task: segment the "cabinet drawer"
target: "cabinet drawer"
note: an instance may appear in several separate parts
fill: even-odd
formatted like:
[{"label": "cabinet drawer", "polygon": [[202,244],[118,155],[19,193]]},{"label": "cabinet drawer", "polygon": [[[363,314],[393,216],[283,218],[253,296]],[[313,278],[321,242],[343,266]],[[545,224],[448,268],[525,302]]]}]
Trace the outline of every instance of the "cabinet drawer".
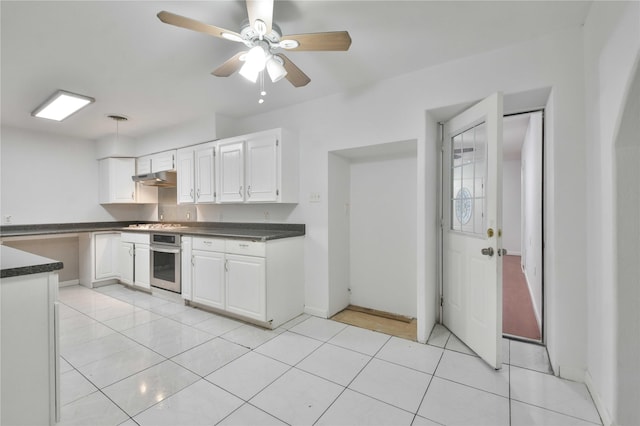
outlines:
[{"label": "cabinet drawer", "polygon": [[254,256],[265,257],[266,249],[264,242],[258,242],[243,240],[225,240],[225,252],[230,254],[234,254]]},{"label": "cabinet drawer", "polygon": [[128,242],[138,244],[150,244],[150,233],[143,233],[133,232],[129,233],[124,231],[121,235],[121,242]]},{"label": "cabinet drawer", "polygon": [[192,245],[193,250],[215,251],[220,252],[225,252],[225,241],[222,239],[214,238],[210,238],[194,237]]}]

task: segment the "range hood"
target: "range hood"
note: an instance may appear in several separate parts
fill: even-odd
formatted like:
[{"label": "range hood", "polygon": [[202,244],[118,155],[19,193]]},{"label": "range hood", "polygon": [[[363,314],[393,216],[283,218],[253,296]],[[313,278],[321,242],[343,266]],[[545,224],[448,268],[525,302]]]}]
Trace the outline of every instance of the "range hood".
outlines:
[{"label": "range hood", "polygon": [[148,186],[165,187],[176,187],[177,178],[176,176],[176,172],[170,171],[162,171],[158,172],[138,175],[132,176],[132,180]]}]

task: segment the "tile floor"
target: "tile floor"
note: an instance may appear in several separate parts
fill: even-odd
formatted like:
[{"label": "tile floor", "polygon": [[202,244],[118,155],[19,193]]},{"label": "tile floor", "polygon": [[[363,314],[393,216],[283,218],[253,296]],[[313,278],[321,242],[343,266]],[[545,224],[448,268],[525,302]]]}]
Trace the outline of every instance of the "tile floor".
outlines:
[{"label": "tile floor", "polygon": [[505,366],[498,372],[486,365],[444,327],[436,326],[427,345],[303,314],[277,330],[270,331],[116,285],[92,290],[79,286],[61,287],[61,377],[62,425],[349,425],[600,425],[600,420],[586,386],[551,376],[545,347],[503,340]]}]

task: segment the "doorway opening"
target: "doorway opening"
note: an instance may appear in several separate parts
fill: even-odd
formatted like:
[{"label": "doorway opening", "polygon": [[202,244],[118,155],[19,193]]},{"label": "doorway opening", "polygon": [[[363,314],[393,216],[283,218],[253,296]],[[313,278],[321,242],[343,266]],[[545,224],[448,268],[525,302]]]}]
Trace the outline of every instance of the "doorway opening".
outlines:
[{"label": "doorway opening", "polygon": [[542,204],[543,200],[543,152],[544,114],[543,109],[529,112],[505,115],[503,121],[503,245],[507,252],[503,259],[503,335],[506,337],[536,342],[543,342],[543,244],[542,240],[543,230]]}]

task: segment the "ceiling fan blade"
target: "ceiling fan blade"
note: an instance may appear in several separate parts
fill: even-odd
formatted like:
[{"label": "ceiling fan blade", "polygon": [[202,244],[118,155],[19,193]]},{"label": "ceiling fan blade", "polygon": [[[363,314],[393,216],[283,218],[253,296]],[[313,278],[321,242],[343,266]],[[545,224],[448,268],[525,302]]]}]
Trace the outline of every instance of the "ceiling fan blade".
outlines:
[{"label": "ceiling fan blade", "polygon": [[272,28],[273,12],[274,0],[246,0],[248,15],[251,27],[260,34],[259,27],[257,28],[255,24],[256,20],[259,20],[263,22],[265,26],[263,35],[271,32]]},{"label": "ceiling fan blade", "polygon": [[287,73],[286,78],[293,86],[297,87],[301,87],[306,85],[310,82],[310,78],[303,72],[292,62],[283,54],[276,54],[283,61],[283,65]]},{"label": "ceiling fan blade", "polygon": [[[202,23],[202,22],[166,11],[160,11],[157,15],[160,20],[164,23],[187,29],[204,33],[218,37],[228,39],[234,41],[242,41],[241,35],[233,31],[228,30],[211,25]],[[223,34],[227,34],[226,38]]]},{"label": "ceiling fan blade", "polygon": [[242,67],[243,63],[240,59],[240,57],[246,54],[246,50],[238,53],[226,61],[220,66],[214,70],[211,74],[218,77],[227,77],[231,75],[237,71]]},{"label": "ceiling fan blade", "polygon": [[348,32],[346,31],[336,31],[334,32],[310,33],[304,34],[288,35],[281,37],[281,42],[288,40],[293,40],[299,43],[298,47],[288,48],[286,50],[299,51],[348,51],[352,41]]}]

